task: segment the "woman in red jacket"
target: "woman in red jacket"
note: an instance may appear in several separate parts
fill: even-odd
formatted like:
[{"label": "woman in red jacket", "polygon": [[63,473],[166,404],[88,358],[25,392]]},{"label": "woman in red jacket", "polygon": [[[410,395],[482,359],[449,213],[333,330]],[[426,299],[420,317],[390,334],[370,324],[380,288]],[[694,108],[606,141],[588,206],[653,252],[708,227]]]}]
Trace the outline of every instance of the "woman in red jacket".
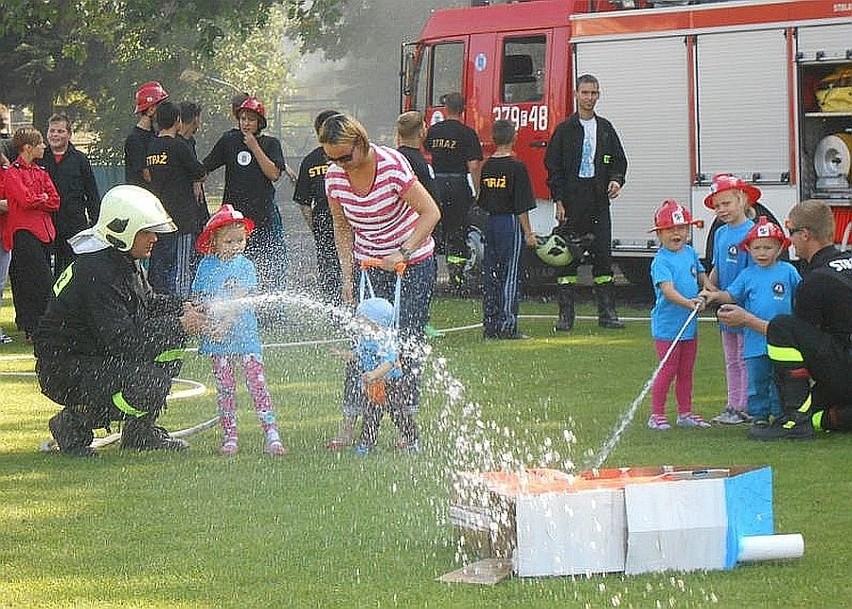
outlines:
[{"label": "woman in red jacket", "polygon": [[42,158],[46,146],[41,133],[32,127],[17,129],[11,141],[19,155],[5,172],[5,193],[8,204],[7,218],[2,236],[4,247],[13,252],[9,272],[16,315],[15,322],[19,330],[24,331],[28,343],[46,308],[53,281],[50,259],[55,232],[51,214],[59,209],[59,195],[48,173],[36,164],[34,160]]}]

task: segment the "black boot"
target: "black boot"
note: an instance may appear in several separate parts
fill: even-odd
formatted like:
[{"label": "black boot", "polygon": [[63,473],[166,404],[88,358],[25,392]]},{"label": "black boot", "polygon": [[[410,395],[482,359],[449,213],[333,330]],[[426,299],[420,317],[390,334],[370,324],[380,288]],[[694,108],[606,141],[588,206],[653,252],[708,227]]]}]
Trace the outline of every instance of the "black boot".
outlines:
[{"label": "black boot", "polygon": [[47,425],[61,453],[77,457],[89,457],[96,456],[95,452],[90,446],[94,437],[91,427],[86,424],[85,417],[69,408],[65,408],[50,419]]},{"label": "black boot", "polygon": [[814,435],[810,405],[810,376],[805,368],[777,368],[775,377],[784,415],[768,426],[757,426],[750,429],[748,435],[750,439],[768,441],[781,439],[804,440],[813,439]]},{"label": "black boot", "polygon": [[[465,275],[465,266],[463,258],[461,262],[456,261],[448,262],[448,273],[449,287],[452,294],[458,296],[462,296],[466,295]],[[449,257],[455,260],[459,260],[458,257]]]},{"label": "black boot", "polygon": [[131,419],[126,422],[123,430],[120,447],[124,449],[131,449],[141,451],[155,450],[182,451],[189,449],[189,444],[184,440],[170,437],[168,433],[164,428],[154,425],[154,418],[151,414]]},{"label": "black boot", "polygon": [[598,325],[603,328],[610,329],[625,329],[625,324],[619,320],[618,316],[615,309],[615,302],[613,289],[615,285],[611,281],[606,283],[595,285],[594,290],[598,308]]},{"label": "black boot", "polygon": [[556,324],[554,328],[555,332],[567,332],[573,329],[575,318],[575,309],[574,284],[562,284],[558,286],[558,296],[559,316]]}]

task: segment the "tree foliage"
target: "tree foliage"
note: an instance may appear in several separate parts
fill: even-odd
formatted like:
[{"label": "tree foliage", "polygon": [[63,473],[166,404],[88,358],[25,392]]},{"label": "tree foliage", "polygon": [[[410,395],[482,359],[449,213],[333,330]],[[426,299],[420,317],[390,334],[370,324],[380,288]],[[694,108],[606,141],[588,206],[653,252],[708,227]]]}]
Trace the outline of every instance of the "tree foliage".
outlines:
[{"label": "tree foliage", "polygon": [[[286,0],[283,4],[271,0],[31,0],[6,0],[0,13],[0,73],[4,74],[3,103],[33,107],[33,124],[42,127],[55,107],[67,111],[74,119],[94,125],[100,135],[103,152],[113,150],[131,120],[133,91],[145,80],[160,80],[173,95],[193,92],[177,78],[187,66],[205,71],[223,67],[222,52],[230,51],[227,65],[242,66],[232,70],[248,91],[256,92],[271,82],[281,84],[281,74],[271,74],[281,62],[265,44],[281,42],[262,37],[250,48],[244,43],[267,26],[273,5],[285,10],[278,28],[283,35],[285,17],[305,19],[303,41],[325,30],[323,10],[328,10],[328,17],[335,19],[334,6],[346,0],[326,0],[309,4],[301,0]],[[298,32],[300,25],[287,21],[290,31]],[[258,43],[263,47],[261,63],[258,59]]]}]

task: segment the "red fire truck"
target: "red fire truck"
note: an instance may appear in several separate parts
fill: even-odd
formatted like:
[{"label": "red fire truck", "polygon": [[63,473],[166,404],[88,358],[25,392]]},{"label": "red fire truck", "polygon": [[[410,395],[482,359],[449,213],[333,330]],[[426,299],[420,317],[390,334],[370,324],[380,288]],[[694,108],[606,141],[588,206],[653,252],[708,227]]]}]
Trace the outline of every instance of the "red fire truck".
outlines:
[{"label": "red fire truck", "polygon": [[702,256],[713,218],[702,203],[713,175],[724,171],[736,174],[761,187],[764,204],[782,220],[794,202],[806,198],[828,199],[838,220],[837,242],[847,242],[852,228],[852,190],[849,185],[852,150],[852,3],[833,0],[531,0],[436,11],[428,20],[418,40],[403,46],[401,73],[401,108],[422,110],[429,124],[443,119],[442,94],[459,90],[466,99],[465,122],[478,132],[486,155],[493,150],[490,127],[495,118],[511,118],[518,128],[517,155],[528,165],[539,206],[530,216],[537,234],[549,234],[556,222],[542,158],[555,126],[574,110],[573,87],[578,75],[591,72],[602,82],[598,113],[614,122],[629,158],[628,182],[613,206],[613,252],[623,273],[632,281],[648,283],[648,265],[658,245],[649,229],[655,209],[663,199],[674,198],[690,206],[695,217],[706,222],[692,232],[693,243]]}]

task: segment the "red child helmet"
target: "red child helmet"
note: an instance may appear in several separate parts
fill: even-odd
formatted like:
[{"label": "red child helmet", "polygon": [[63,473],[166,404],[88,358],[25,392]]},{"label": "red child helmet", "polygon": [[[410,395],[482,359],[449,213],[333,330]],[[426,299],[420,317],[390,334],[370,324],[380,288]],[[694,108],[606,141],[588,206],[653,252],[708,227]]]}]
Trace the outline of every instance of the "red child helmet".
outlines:
[{"label": "red child helmet", "polygon": [[704,204],[708,209],[715,210],[715,206],[712,201],[713,197],[717,194],[729,190],[740,190],[745,193],[749,205],[753,205],[760,199],[761,195],[760,189],[731,174],[717,174],[712,178],[711,185],[711,192],[704,200]]},{"label": "red child helmet", "polygon": [[233,205],[227,204],[223,204],[210,218],[206,224],[201,234],[196,241],[196,248],[199,253],[206,254],[212,253],[212,239],[216,230],[224,226],[237,223],[242,224],[245,228],[247,237],[253,231],[255,224],[253,220],[244,216],[240,211],[234,209]]},{"label": "red child helmet", "polygon": [[259,130],[265,129],[267,125],[266,114],[264,105],[254,96],[250,96],[238,107],[237,116],[243,110],[248,110],[258,114],[258,122]]},{"label": "red child helmet", "polygon": [[690,211],[674,199],[666,199],[660,206],[655,213],[654,221],[655,225],[649,232],[653,232],[664,229],[671,228],[678,226],[687,226],[696,224],[691,215]]},{"label": "red child helmet", "polygon": [[766,216],[761,216],[755,224],[749,231],[740,245],[741,250],[747,250],[752,241],[758,238],[774,238],[780,242],[782,251],[790,246],[790,240],[779,226],[768,220]]},{"label": "red child helmet", "polygon": [[150,81],[142,84],[136,92],[135,97],[135,107],[134,114],[138,114],[144,112],[169,97],[168,93],[158,81]]}]

